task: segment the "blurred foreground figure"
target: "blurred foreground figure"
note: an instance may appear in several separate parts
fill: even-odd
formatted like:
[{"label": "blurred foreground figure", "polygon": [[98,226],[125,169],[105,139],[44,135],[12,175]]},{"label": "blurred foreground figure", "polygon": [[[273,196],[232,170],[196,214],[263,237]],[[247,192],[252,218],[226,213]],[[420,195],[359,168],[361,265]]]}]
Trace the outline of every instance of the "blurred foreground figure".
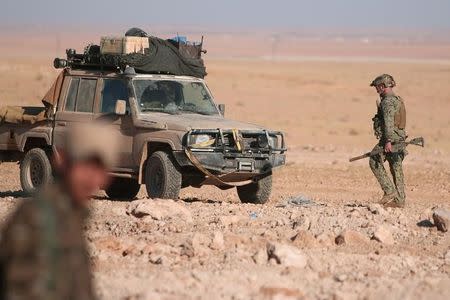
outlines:
[{"label": "blurred foreground figure", "polygon": [[[403,159],[407,153],[403,147],[397,151],[393,151],[393,145],[405,141],[407,136],[405,131],[406,121],[406,112],[404,103],[402,99],[394,94],[393,89],[396,85],[393,76],[384,74],[377,77],[371,84],[376,90],[379,95],[381,100],[376,102],[378,110],[373,120],[373,124],[376,137],[379,139],[379,143],[375,146],[374,151],[378,149],[384,149],[384,153],[370,157],[370,167],[378,181],[384,193],[380,203],[387,207],[404,207],[405,202],[404,177],[402,166]],[[390,179],[385,169],[383,164],[386,159],[388,161],[393,180]]]},{"label": "blurred foreground figure", "polygon": [[109,179],[107,171],[114,161],[114,153],[117,153],[114,135],[106,128],[97,124],[68,128],[64,149],[55,151],[53,161],[55,176],[55,183],[46,187],[35,195],[34,199],[23,202],[13,214],[1,233],[0,252],[0,299],[95,299],[92,284],[87,250],[83,234],[84,220],[87,216],[87,208],[91,195],[108,184]]}]

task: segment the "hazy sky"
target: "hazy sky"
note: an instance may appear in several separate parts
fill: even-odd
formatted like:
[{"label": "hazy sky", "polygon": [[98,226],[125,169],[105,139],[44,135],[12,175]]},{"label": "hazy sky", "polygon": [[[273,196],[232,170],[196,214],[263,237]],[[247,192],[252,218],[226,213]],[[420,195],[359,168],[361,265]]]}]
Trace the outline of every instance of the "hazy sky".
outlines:
[{"label": "hazy sky", "polygon": [[112,25],[126,26],[135,25],[144,27],[174,25],[184,25],[225,29],[230,28],[257,28],[276,29],[283,28],[296,29],[317,27],[322,28],[369,28],[422,29],[429,30],[450,28],[450,0],[317,0],[313,1],[297,0],[225,0],[221,1],[209,0],[181,0],[176,1],[162,0],[158,1],[148,0],[71,0],[0,0],[0,24],[9,26],[32,25],[77,25],[81,24],[105,26]]}]

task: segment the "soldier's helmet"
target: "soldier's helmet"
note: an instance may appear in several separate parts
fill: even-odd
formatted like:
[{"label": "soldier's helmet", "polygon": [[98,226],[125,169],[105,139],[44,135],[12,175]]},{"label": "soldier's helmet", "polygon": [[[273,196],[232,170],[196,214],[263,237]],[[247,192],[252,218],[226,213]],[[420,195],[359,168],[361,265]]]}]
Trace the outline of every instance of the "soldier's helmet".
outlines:
[{"label": "soldier's helmet", "polygon": [[377,86],[383,84],[387,87],[395,87],[396,85],[396,83],[393,77],[394,76],[392,76],[388,74],[382,74],[374,79],[370,85],[371,86]]}]

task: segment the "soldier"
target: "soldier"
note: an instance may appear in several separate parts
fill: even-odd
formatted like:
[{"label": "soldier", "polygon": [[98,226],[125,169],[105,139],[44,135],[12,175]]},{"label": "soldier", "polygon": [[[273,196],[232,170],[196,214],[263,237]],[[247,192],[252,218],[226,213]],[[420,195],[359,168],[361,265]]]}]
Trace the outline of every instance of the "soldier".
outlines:
[{"label": "soldier", "polygon": [[[406,123],[406,112],[404,103],[402,99],[394,94],[393,89],[396,85],[393,76],[385,74],[379,76],[369,85],[375,87],[377,92],[380,96],[381,101],[377,101],[378,112],[373,119],[373,124],[376,137],[379,139],[379,143],[375,146],[374,150],[384,149],[384,154],[373,156],[370,159],[370,167],[378,181],[384,193],[380,203],[387,207],[404,207],[405,202],[404,177],[402,167],[402,161],[407,153],[405,149],[395,152],[392,151],[392,145],[398,142],[405,141],[406,137],[405,127]],[[383,164],[386,159],[388,161],[393,180],[390,179],[385,169]]]},{"label": "soldier", "polygon": [[106,128],[92,124],[88,126],[69,128],[66,135],[64,150],[55,150],[53,160],[55,175],[55,183],[44,188],[31,200],[24,200],[3,228],[0,243],[0,299],[95,299],[91,278],[90,265],[85,241],[83,237],[83,228],[90,196],[101,187],[105,187],[109,182],[107,168],[112,165],[117,152],[115,139]]}]

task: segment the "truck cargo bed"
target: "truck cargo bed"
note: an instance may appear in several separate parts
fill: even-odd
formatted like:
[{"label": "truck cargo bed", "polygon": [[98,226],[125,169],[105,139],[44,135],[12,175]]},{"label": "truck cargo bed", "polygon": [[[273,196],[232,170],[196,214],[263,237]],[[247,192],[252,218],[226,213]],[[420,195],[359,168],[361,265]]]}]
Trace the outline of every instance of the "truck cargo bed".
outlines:
[{"label": "truck cargo bed", "polygon": [[37,140],[39,139],[42,143],[50,145],[52,128],[47,121],[40,121],[33,124],[25,122],[21,123],[14,124],[10,123],[4,123],[0,124],[0,151],[23,151],[26,145],[28,139],[28,143],[32,139]]},{"label": "truck cargo bed", "polygon": [[17,124],[24,123],[34,124],[35,123],[46,119],[46,108],[43,106],[5,106],[0,108],[0,124],[5,123]]}]

